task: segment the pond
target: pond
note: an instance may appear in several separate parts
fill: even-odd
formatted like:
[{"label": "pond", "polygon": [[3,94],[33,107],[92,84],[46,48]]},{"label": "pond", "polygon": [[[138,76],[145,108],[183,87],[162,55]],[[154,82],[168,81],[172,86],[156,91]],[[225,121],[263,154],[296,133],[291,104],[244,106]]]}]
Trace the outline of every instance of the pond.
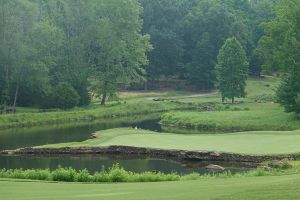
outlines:
[{"label": "pond", "polygon": [[16,128],[12,129],[0,130],[0,150],[13,150],[19,148],[37,146],[41,145],[58,143],[69,142],[76,142],[83,141],[89,138],[91,134],[97,131],[115,128],[124,127],[136,127],[149,130],[157,131],[161,131],[161,128],[158,122],[159,120],[159,115],[153,115],[145,116],[127,117],[115,119],[101,120],[92,121],[88,122],[76,122],[60,125],[45,126],[29,128]]},{"label": "pond", "polygon": [[[35,168],[39,168],[43,169],[47,168],[54,169],[58,167],[59,165],[65,167],[72,167],[77,170],[86,168],[92,173],[100,170],[104,167],[109,169],[113,164],[118,163],[127,170],[135,172],[155,171],[159,171],[167,173],[174,172],[185,174],[193,172],[204,174],[209,172],[204,167],[210,164],[219,164],[234,173],[238,172],[251,170],[252,168],[246,164],[228,163],[189,162],[185,162],[172,160],[143,157],[105,156],[100,155],[62,156],[60,155],[48,157],[42,156],[4,156],[0,156],[0,168],[12,169],[17,168],[30,169]],[[159,118],[159,114],[153,114],[155,115],[142,116],[86,122],[74,122],[69,124],[48,126],[29,128],[21,128],[2,130],[0,132],[0,150],[4,150],[35,146],[47,144],[82,141],[88,139],[92,133],[101,130],[122,127],[136,127],[159,132],[162,131],[161,127],[158,122]]]},{"label": "pond", "polygon": [[[83,169],[88,169],[90,173],[95,173],[93,172],[100,171],[104,168],[106,169],[110,168],[114,164],[119,163],[125,169],[129,171],[135,172],[156,171],[167,173],[176,172],[180,174],[186,174],[194,172],[197,172],[201,174],[207,174],[208,172],[205,167],[213,163],[207,162],[191,162],[193,161],[186,162],[164,159],[159,159],[144,157],[128,156],[128,157],[96,155],[79,155],[65,156],[59,155],[55,156],[0,156],[0,168],[13,169],[19,168],[28,169],[44,169],[48,168],[51,169],[55,169],[59,166],[66,167],[71,167],[78,170]],[[212,164],[217,164],[222,166],[232,173],[242,172],[251,170],[254,168],[249,165],[241,163],[225,163],[215,162]]]}]

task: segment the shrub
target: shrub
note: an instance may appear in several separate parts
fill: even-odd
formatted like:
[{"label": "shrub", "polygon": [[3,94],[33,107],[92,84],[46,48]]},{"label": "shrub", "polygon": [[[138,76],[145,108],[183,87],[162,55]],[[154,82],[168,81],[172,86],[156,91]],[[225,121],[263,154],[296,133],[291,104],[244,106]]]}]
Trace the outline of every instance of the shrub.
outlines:
[{"label": "shrub", "polygon": [[53,104],[52,106],[53,108],[68,109],[72,108],[78,105],[80,100],[80,98],[78,94],[74,88],[69,84],[67,83],[60,83],[54,90],[52,94],[53,96]]},{"label": "shrub", "polygon": [[97,172],[93,175],[92,180],[94,182],[111,182],[109,178],[110,178],[108,173],[107,173],[104,171],[100,172]]},{"label": "shrub", "polygon": [[55,170],[51,173],[52,175],[52,180],[55,181],[74,182],[75,182],[77,173],[76,170],[75,170],[71,168],[65,168],[59,167],[59,168]]},{"label": "shrub", "polygon": [[125,171],[124,168],[120,167],[120,165],[118,164],[114,164],[116,165],[113,165],[110,169],[108,173],[109,179],[112,182],[126,182],[124,181],[128,180],[128,176],[130,175],[130,172]]},{"label": "shrub", "polygon": [[92,178],[87,169],[83,169],[85,170],[80,170],[76,175],[76,180],[79,182],[91,182],[92,180]]},{"label": "shrub", "polygon": [[51,174],[49,170],[48,169],[44,170],[39,169],[37,170],[27,170],[24,172],[25,174],[26,179],[37,180],[50,180],[51,178]]}]

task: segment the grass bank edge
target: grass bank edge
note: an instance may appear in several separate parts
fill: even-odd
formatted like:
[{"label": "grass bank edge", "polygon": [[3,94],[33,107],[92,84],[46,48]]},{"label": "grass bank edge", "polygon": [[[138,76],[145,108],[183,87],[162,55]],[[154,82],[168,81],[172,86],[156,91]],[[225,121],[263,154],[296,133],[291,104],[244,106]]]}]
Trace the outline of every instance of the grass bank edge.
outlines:
[{"label": "grass bank edge", "polygon": [[278,176],[298,174],[300,173],[300,165],[299,161],[292,161],[284,160],[281,165],[277,165],[272,168],[264,168],[260,167],[254,170],[233,174],[229,171],[226,171],[218,173],[209,173],[202,175],[196,172],[185,175],[174,173],[148,172],[136,173],[129,171],[127,171],[117,163],[107,170],[103,169],[101,171],[91,174],[85,169],[78,171],[72,168],[65,168],[59,167],[51,172],[49,169],[8,169],[10,170],[0,169],[0,179],[9,179],[32,180],[46,181],[63,182],[95,183],[99,183],[132,182],[158,182],[181,181],[199,180],[217,178],[243,178],[248,177],[271,176]]},{"label": "grass bank edge", "polygon": [[124,103],[116,105],[108,106],[99,106],[95,108],[91,109],[92,108],[74,110],[66,111],[59,111],[40,113],[22,113],[16,114],[0,115],[0,129],[14,128],[19,127],[30,127],[42,125],[60,124],[63,123],[81,121],[92,121],[96,119],[109,119],[113,118],[147,114],[163,112],[174,110],[189,109],[195,105],[184,104],[180,104],[172,102],[165,102],[143,101],[135,101],[137,102]]}]

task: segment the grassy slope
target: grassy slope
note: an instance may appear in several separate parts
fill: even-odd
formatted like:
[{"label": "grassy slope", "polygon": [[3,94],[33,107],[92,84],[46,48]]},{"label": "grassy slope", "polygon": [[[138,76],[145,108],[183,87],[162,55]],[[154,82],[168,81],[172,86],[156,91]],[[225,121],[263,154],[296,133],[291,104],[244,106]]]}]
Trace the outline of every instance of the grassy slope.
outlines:
[{"label": "grassy slope", "polygon": [[[280,78],[269,77],[264,79],[260,79],[250,78],[247,82],[247,89],[246,87],[247,98],[240,98],[235,99],[238,101],[249,102],[253,102],[258,96],[262,100],[271,100],[274,96],[275,91],[278,86],[280,83]],[[205,97],[191,98],[180,98],[181,103],[182,102],[191,103],[203,103],[216,102],[220,102],[221,98],[221,94],[213,94],[215,95],[203,96]]]},{"label": "grassy slope", "polygon": [[0,128],[18,127],[25,126],[31,126],[45,124],[50,124],[67,122],[74,121],[80,121],[91,120],[99,118],[110,118],[115,115],[116,116],[127,116],[141,114],[157,112],[165,111],[187,107],[189,105],[180,105],[175,103],[167,102],[155,102],[140,98],[141,99],[137,99],[129,100],[126,104],[112,105],[103,106],[97,105],[91,105],[85,108],[79,108],[68,111],[59,111],[39,113],[35,112],[28,112],[6,115],[0,115]]},{"label": "grassy slope", "polygon": [[249,154],[281,154],[300,153],[300,131],[288,132],[272,132],[268,131],[264,132],[248,132],[229,134],[216,134],[190,135],[170,134],[166,133],[162,134],[144,130],[136,130],[129,128],[123,128],[119,129],[112,129],[96,133],[98,138],[76,143],[67,143],[42,146],[45,147],[55,148],[62,147],[79,147],[86,146],[90,147],[118,145],[125,146],[143,147],[163,149],[192,150],[199,151],[203,150]]},{"label": "grassy slope", "polygon": [[[168,126],[185,127],[197,128],[207,130],[220,130],[233,131],[241,130],[239,131],[248,130],[295,130],[300,129],[300,120],[295,115],[291,114],[285,113],[282,107],[277,104],[272,102],[275,96],[274,92],[280,81],[278,78],[269,78],[261,80],[251,79],[248,81],[247,90],[248,96],[244,99],[238,99],[238,101],[242,101],[245,103],[232,105],[223,106],[217,107],[222,111],[210,112],[197,112],[193,111],[177,112],[168,113],[163,116],[162,123]],[[218,95],[213,96],[189,99],[181,99],[181,101],[186,102],[200,103],[207,102],[220,102],[220,96]],[[261,103],[254,102],[258,99]]]},{"label": "grassy slope", "polygon": [[148,200],[158,199],[171,200],[180,200],[185,199],[194,200],[198,199],[205,200],[254,200],[285,200],[298,199],[300,195],[300,191],[299,187],[300,181],[300,175],[287,175],[285,176],[242,178],[211,179],[196,181],[169,182],[153,183],[141,183],[119,184],[80,184],[62,183],[30,182],[16,181],[0,179],[0,190],[1,198],[7,200],[26,200],[39,199],[48,200],[56,199],[65,200],[69,199],[88,200],[100,199],[107,200],[141,200],[139,199]]},{"label": "grassy slope", "polygon": [[[163,115],[162,119],[162,123],[168,126],[168,125],[182,127],[189,127],[202,129],[206,130],[229,130],[227,131],[236,130],[295,130],[300,129],[300,120],[292,114],[285,113],[281,107],[277,104],[265,103],[257,104],[259,103],[249,103],[245,104],[237,105],[232,109],[241,109],[237,111],[230,110],[226,111],[204,112],[185,111],[183,112],[174,112]],[[250,110],[244,110],[245,108]]]}]

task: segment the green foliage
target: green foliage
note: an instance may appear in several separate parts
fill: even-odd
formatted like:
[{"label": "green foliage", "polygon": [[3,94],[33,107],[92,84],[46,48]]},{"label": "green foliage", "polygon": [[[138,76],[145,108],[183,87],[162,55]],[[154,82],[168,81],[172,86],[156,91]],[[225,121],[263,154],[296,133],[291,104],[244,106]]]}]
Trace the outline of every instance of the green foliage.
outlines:
[{"label": "green foliage", "polygon": [[143,17],[144,21],[143,32],[151,35],[151,42],[154,48],[149,54],[149,58],[150,64],[146,67],[148,79],[158,79],[164,76],[166,77],[175,76],[183,76],[184,70],[183,62],[184,46],[183,38],[181,36],[182,31],[180,27],[181,21],[190,10],[196,4],[196,0],[157,0],[153,1],[145,0],[140,0],[141,4],[144,8]]},{"label": "green foliage", "polygon": [[199,2],[185,17],[183,23],[184,30],[183,32],[186,49],[185,62],[187,65],[187,75],[191,83],[201,88],[207,89],[213,88],[216,77],[215,68],[218,52],[228,37],[235,36],[241,42],[246,50],[251,52],[249,42],[248,30],[246,19],[238,5],[247,5],[246,1],[233,3],[229,1],[211,0],[204,0]]},{"label": "green foliage", "polygon": [[7,169],[3,169],[1,170],[0,171],[0,177],[5,178],[11,178],[22,179],[41,180],[51,180],[51,174],[49,170],[47,169],[29,169],[25,170],[21,169],[13,169],[5,170]]},{"label": "green foliage", "polygon": [[[59,167],[59,168],[55,170],[52,173],[51,171],[51,176],[53,181],[58,181],[71,182],[75,182],[76,180],[77,173],[76,170],[75,170],[71,168],[65,168]],[[78,173],[81,175],[82,175],[82,172]]]},{"label": "green foliage", "polygon": [[50,98],[53,98],[53,105],[50,107],[53,107],[63,109],[69,109],[74,107],[78,105],[80,97],[79,96],[76,91],[70,84],[66,83],[60,83],[54,90]]},{"label": "green foliage", "polygon": [[0,172],[0,178],[21,179],[37,180],[46,181],[69,182],[94,183],[112,182],[116,183],[121,182],[155,182],[178,181],[184,181],[210,179],[218,178],[251,177],[281,175],[298,172],[300,166],[296,165],[292,166],[288,160],[282,161],[276,161],[276,163],[280,164],[272,165],[273,164],[275,161],[266,162],[267,164],[273,166],[273,169],[268,169],[258,168],[254,170],[247,172],[232,174],[231,171],[226,171],[218,173],[209,173],[202,175],[195,172],[190,174],[184,175],[180,175],[173,173],[166,174],[159,172],[149,172],[135,173],[127,171],[123,168],[117,163],[112,166],[108,171],[97,172],[92,175],[85,169],[83,170],[77,171],[71,168],[62,168],[60,167],[52,172],[48,169],[29,169],[25,170],[21,169],[9,169],[11,170],[1,169]]},{"label": "green foliage", "polygon": [[286,78],[278,89],[277,94],[279,103],[284,106],[286,112],[294,112],[298,114],[300,113],[300,82],[299,84],[300,76],[300,65],[299,67],[289,74],[287,78]]},{"label": "green foliage", "polygon": [[220,50],[218,57],[218,62],[216,66],[217,78],[217,83],[221,93],[223,102],[227,98],[232,99],[233,103],[235,97],[245,97],[245,93],[246,81],[248,75],[248,71],[249,65],[247,59],[246,54],[242,46],[237,39],[233,37],[226,40],[225,44],[223,46]]},{"label": "green foliage", "polygon": [[[150,51],[152,48],[149,41],[150,39],[149,35],[141,35],[142,23],[140,17],[142,10],[142,8],[136,0],[129,0],[125,1],[113,0],[109,1],[103,0],[99,1],[100,6],[96,6],[96,12],[101,13],[95,17],[93,24],[89,29],[89,36],[90,40],[87,47],[90,53],[90,57],[92,68],[91,79],[92,85],[91,89],[102,98],[101,105],[105,104],[107,98],[115,94],[117,90],[117,83],[125,83],[138,82],[144,79],[144,71],[143,67],[148,63],[146,53]],[[116,9],[118,12],[118,17],[115,16]],[[124,20],[120,20],[121,17]]]},{"label": "green foliage", "polygon": [[[123,1],[115,0],[91,0],[87,2],[79,0],[56,0],[48,1],[14,0],[7,1],[2,0],[0,12],[1,18],[0,29],[0,104],[26,106],[38,106],[51,105],[51,98],[45,98],[58,83],[64,82],[70,84],[76,91],[80,98],[79,106],[90,104],[89,91],[103,99],[102,104],[115,95],[119,86],[144,81],[146,76],[151,79],[162,78],[169,78],[184,79],[198,88],[209,89],[213,87],[216,76],[214,69],[216,63],[218,51],[228,37],[235,36],[242,44],[251,60],[251,66],[258,75],[261,61],[252,51],[262,32],[258,24],[273,17],[268,8],[277,0],[248,1],[194,0],[127,0]],[[147,54],[149,58],[149,68],[143,69],[148,63]],[[150,43],[150,39],[154,46],[153,52]]]},{"label": "green foliage", "polygon": [[43,180],[63,182],[150,182],[173,181],[178,181],[184,177],[184,180],[191,180],[187,175],[187,177],[183,176],[182,177],[174,173],[167,174],[152,172],[135,173],[125,170],[117,163],[112,166],[108,171],[97,172],[92,176],[86,169],[78,171],[71,168],[65,168],[59,167],[55,170],[51,172],[47,168],[46,170],[38,169],[30,169],[26,170],[20,169],[9,169],[11,170],[1,169],[0,172],[0,178],[28,179],[33,180]]},{"label": "green foliage", "polygon": [[275,11],[275,19],[272,20],[263,24],[263,27],[266,35],[261,38],[257,51],[265,60],[264,68],[266,72],[272,72],[276,71],[283,72],[288,74],[277,93],[279,102],[284,106],[287,112],[291,112],[300,113],[300,102],[299,98],[300,90],[299,80],[300,74],[300,45],[299,32],[300,28],[299,17],[300,5],[299,1],[281,0]]}]

